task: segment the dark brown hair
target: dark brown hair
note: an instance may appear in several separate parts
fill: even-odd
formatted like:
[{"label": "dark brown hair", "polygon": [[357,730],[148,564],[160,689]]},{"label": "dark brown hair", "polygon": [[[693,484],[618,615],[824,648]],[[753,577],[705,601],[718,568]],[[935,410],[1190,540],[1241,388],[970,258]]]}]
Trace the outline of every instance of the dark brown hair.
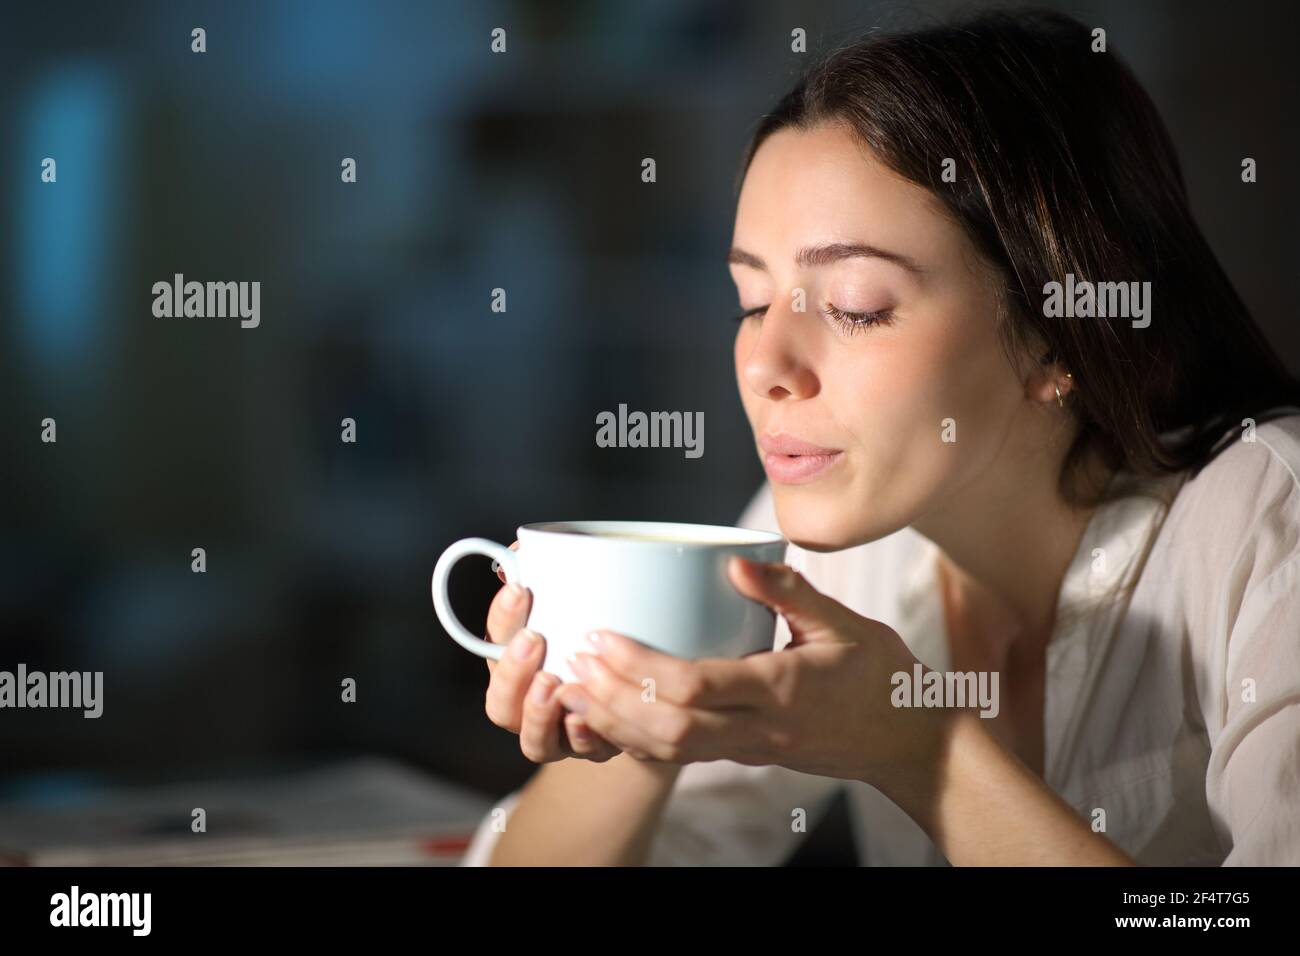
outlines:
[{"label": "dark brown hair", "polygon": [[[1002,341],[1015,368],[1024,356],[1044,352],[1074,376],[1067,403],[1080,427],[1063,463],[1059,489],[1068,502],[1082,503],[1075,472],[1091,448],[1110,466],[1152,476],[1201,467],[1230,442],[1246,417],[1264,421],[1300,404],[1300,388],[1267,342],[1193,220],[1173,144],[1150,98],[1124,63],[1111,52],[1094,52],[1092,31],[1064,14],[1035,10],[987,14],[953,25],[863,38],[835,49],[815,63],[760,123],[749,143],[735,184],[738,192],[757,148],[776,130],[841,122],[889,168],[933,193],[1002,278]],[[1095,283],[1149,281],[1155,306],[1149,326],[1135,329],[1128,320],[1046,317],[1043,306],[1045,283],[1064,282],[1067,274]],[[946,158],[955,160],[956,182],[942,181]]]}]

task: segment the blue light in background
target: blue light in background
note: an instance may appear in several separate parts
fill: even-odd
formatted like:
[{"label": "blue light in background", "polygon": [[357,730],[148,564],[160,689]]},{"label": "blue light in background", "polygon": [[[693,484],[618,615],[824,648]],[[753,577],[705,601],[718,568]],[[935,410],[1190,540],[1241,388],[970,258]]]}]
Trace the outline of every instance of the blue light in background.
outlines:
[{"label": "blue light in background", "polygon": [[[121,96],[114,72],[97,64],[76,63],[60,66],[33,83],[19,125],[21,171],[16,204],[15,269],[20,345],[35,364],[62,371],[85,370],[93,365],[104,323],[111,309],[110,294],[119,269],[121,240],[126,234],[117,213],[126,206],[119,194],[128,184],[123,181]],[[48,156],[57,162],[57,182],[42,182],[42,161]]]}]

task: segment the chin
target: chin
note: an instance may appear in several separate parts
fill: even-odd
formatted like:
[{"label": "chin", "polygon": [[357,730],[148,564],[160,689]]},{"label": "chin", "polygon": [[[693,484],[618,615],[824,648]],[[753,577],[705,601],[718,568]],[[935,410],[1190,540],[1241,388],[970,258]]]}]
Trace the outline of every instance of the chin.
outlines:
[{"label": "chin", "polygon": [[818,552],[828,552],[842,550],[871,540],[873,536],[859,532],[858,526],[864,516],[851,513],[846,509],[844,499],[820,501],[810,496],[777,488],[774,492],[774,505],[777,521],[783,536],[803,550]]}]

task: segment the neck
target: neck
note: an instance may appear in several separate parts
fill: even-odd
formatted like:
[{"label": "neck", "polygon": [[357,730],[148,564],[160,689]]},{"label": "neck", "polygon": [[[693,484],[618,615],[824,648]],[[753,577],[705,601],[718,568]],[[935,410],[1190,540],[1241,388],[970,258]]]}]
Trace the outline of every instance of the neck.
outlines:
[{"label": "neck", "polygon": [[[940,578],[950,604],[991,641],[1046,641],[1053,628],[1062,582],[1096,507],[1075,508],[1067,504],[1057,490],[1060,456],[1027,456],[990,469],[912,525],[940,548]],[[1090,494],[1104,488],[1113,472],[1094,457],[1086,464],[1081,486]]]}]

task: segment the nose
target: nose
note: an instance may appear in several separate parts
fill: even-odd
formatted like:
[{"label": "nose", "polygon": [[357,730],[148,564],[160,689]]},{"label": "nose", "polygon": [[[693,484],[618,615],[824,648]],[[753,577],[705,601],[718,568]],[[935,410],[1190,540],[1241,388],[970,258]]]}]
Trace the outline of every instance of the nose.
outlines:
[{"label": "nose", "polygon": [[783,297],[777,296],[761,318],[757,335],[753,340],[749,354],[742,359],[742,374],[747,386],[758,396],[772,400],[809,398],[816,394],[819,386],[817,377],[807,360],[809,328],[807,314],[795,312],[788,303],[782,304]]}]

